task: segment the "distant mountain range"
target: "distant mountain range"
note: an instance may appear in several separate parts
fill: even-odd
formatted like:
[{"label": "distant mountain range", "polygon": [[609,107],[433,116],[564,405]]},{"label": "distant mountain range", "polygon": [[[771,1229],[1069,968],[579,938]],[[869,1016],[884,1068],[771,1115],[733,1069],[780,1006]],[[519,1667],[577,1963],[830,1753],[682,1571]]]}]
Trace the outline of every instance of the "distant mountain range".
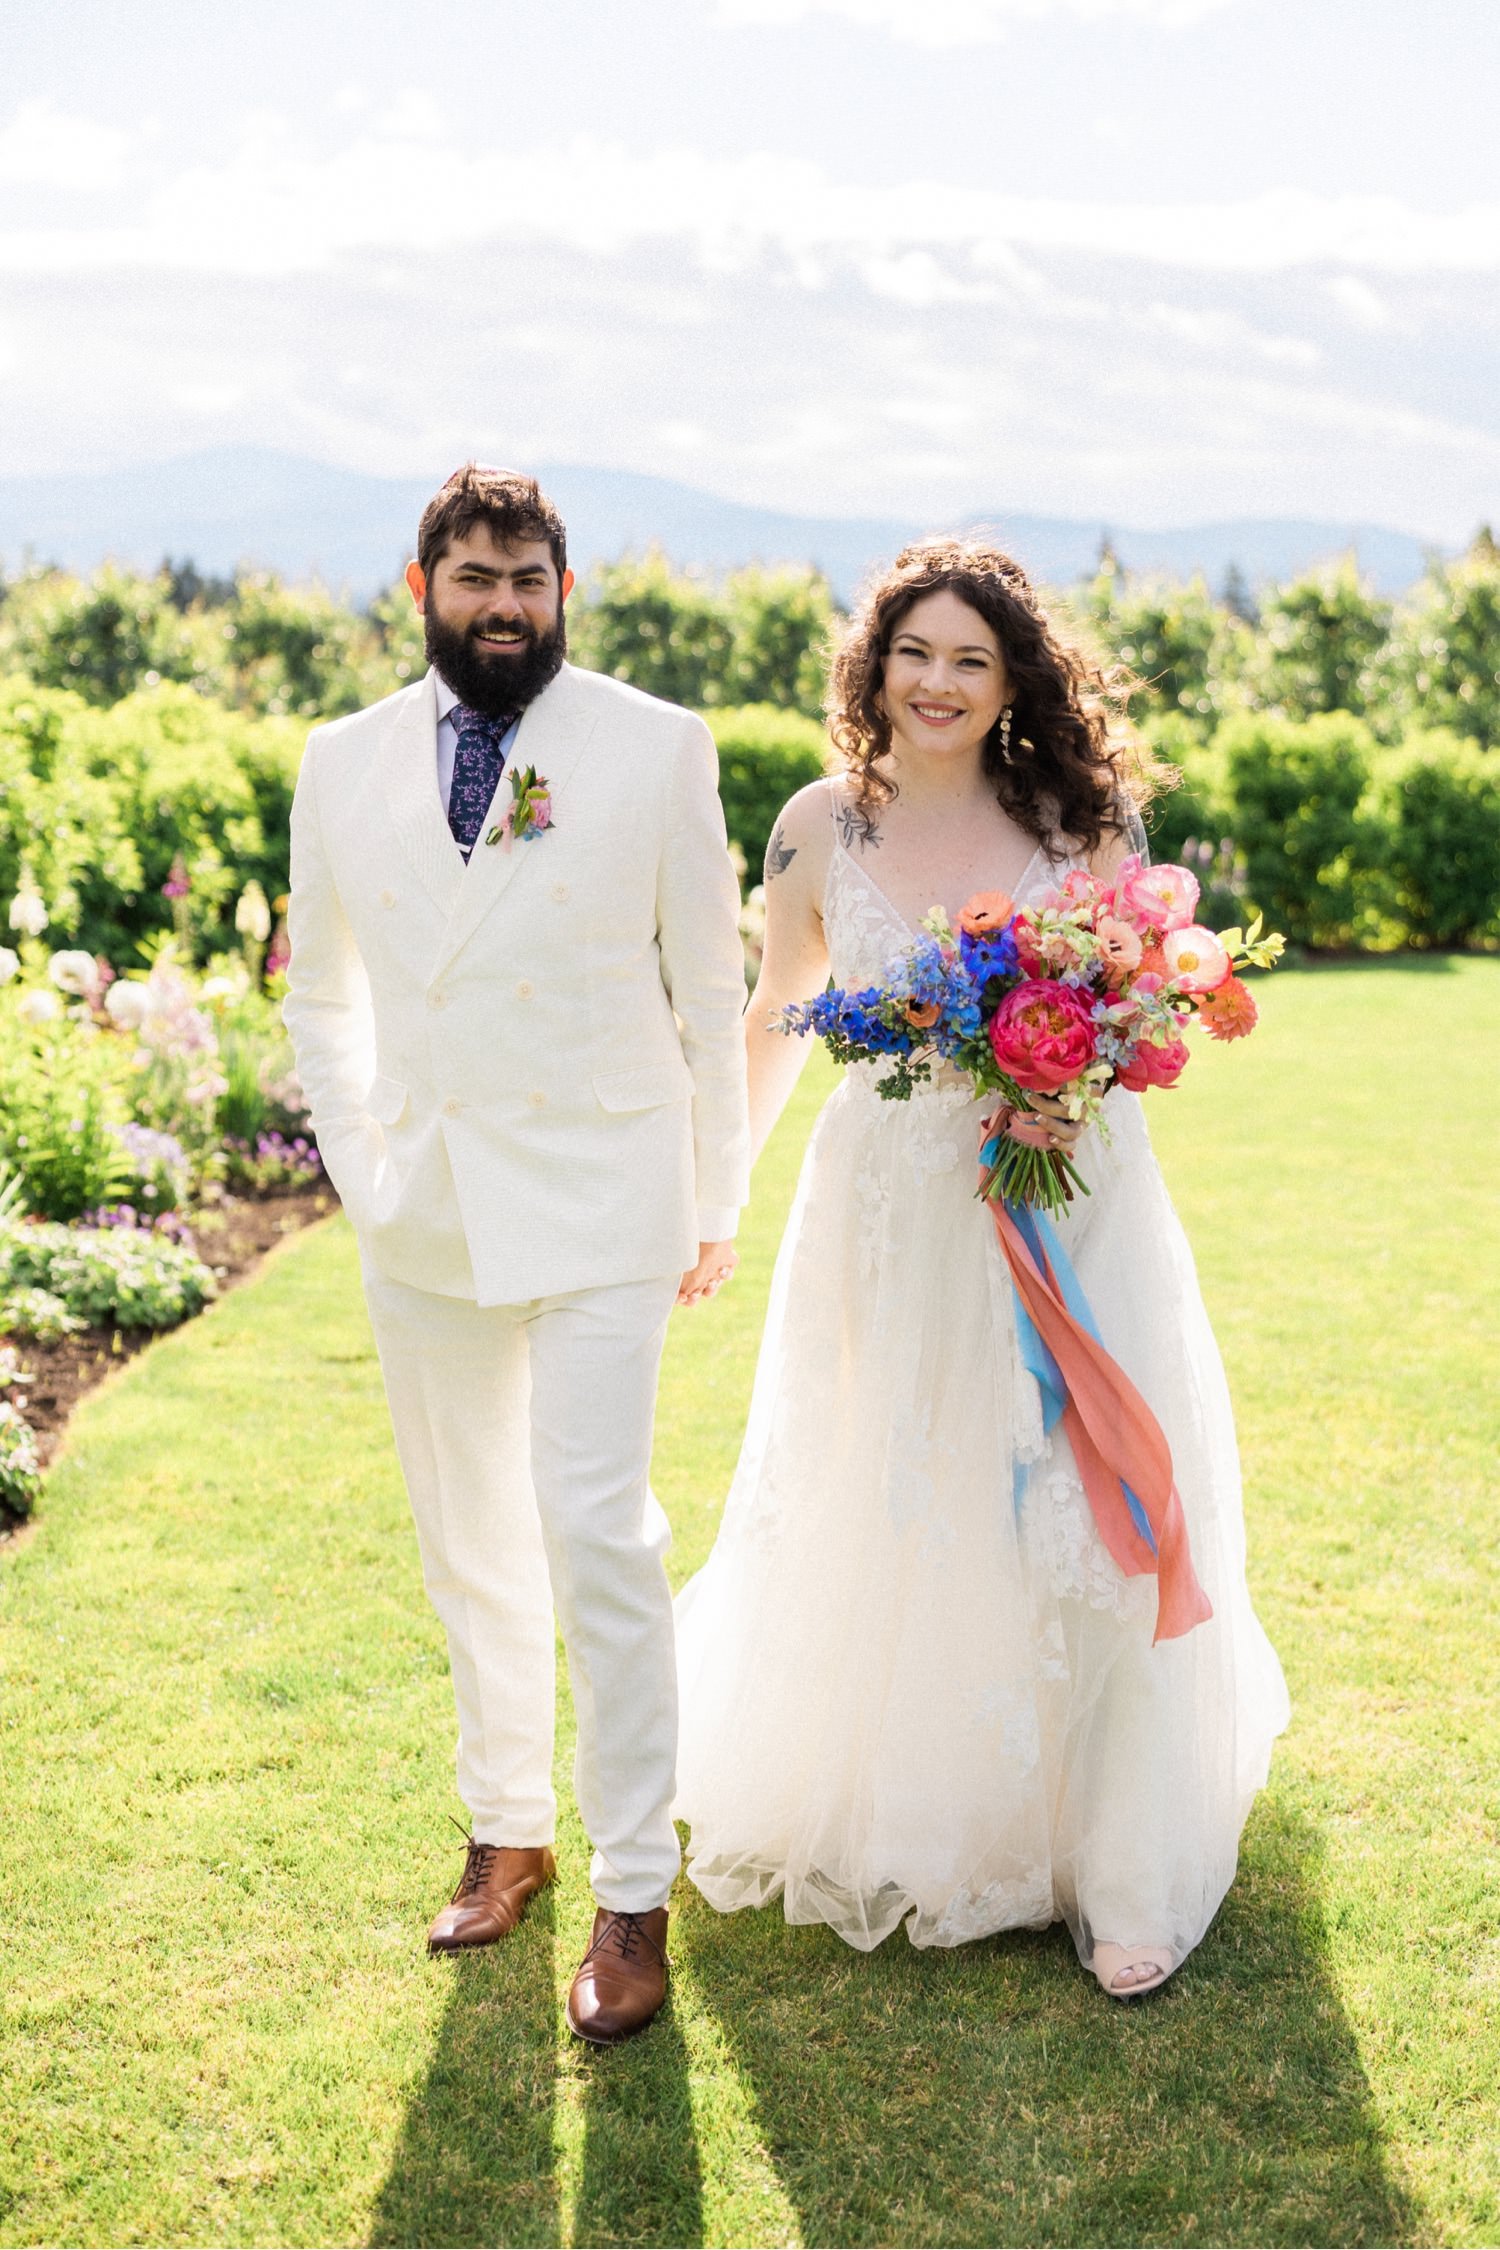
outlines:
[{"label": "distant mountain range", "polygon": [[[825,518],[779,513],[734,503],[663,478],[601,468],[543,465],[536,471],[568,523],[570,558],[578,570],[655,542],[677,563],[718,571],[754,561],[815,562],[846,601],[866,569],[922,533],[984,525],[1043,582],[1064,585],[1093,570],[1105,533],[1124,567],[1185,578],[1200,571],[1216,589],[1233,566],[1252,584],[1287,578],[1310,564],[1351,550],[1381,590],[1394,594],[1420,575],[1434,549],[1408,534],[1377,525],[1247,518],[1159,532],[1013,513],[1000,507],[958,525],[897,520]],[[166,556],[193,561],[204,574],[228,575],[240,563],[269,567],[294,580],[314,576],[363,600],[393,581],[411,552],[417,518],[436,480],[366,476],[266,448],[200,451],[154,466],[0,480],[0,563],[13,570],[26,558],[87,571],[105,559],[152,568]]]}]

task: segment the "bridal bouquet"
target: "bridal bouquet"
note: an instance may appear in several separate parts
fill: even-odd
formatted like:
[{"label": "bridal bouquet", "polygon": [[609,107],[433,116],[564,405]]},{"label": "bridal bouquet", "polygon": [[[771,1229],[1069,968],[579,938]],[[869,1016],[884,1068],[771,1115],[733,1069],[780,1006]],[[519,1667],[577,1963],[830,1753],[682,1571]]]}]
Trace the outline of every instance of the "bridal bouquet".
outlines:
[{"label": "bridal bouquet", "polygon": [[1175,1084],[1190,1056],[1182,1033],[1193,1020],[1219,1041],[1246,1037],[1257,1021],[1257,1007],[1238,972],[1272,966],[1284,947],[1279,934],[1263,934],[1260,916],[1246,930],[1211,931],[1193,921],[1200,890],[1191,872],[1177,865],[1145,866],[1133,853],[1111,886],[1077,870],[1033,905],[1017,909],[1003,893],[979,893],[966,903],[954,931],[941,909],[925,917],[921,934],[892,958],[880,985],[847,992],[836,988],[782,1011],[779,1028],[790,1034],[820,1036],[838,1063],[891,1061],[876,1090],[885,1099],[905,1099],[943,1061],[968,1078],[978,1097],[998,1097],[983,1155],[985,1197],[1057,1212],[1084,1183],[1066,1153],[1013,1140],[1006,1129],[1028,1110],[1027,1092],[1054,1094],[1072,1119],[1097,1122],[1104,1096],[1116,1082],[1134,1091]]}]

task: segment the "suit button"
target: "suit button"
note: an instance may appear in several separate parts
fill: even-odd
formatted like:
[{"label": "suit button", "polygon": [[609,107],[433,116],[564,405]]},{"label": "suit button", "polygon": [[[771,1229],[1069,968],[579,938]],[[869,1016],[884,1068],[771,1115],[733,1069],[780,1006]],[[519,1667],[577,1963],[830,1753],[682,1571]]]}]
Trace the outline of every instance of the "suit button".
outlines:
[{"label": "suit button", "polygon": [[389,909],[394,908],[397,903],[396,895],[387,888],[380,893],[379,902],[382,908]]},{"label": "suit button", "polygon": [[427,1004],[430,1009],[441,1010],[447,1005],[448,995],[441,989],[434,989],[427,994]]},{"label": "suit button", "polygon": [[518,981],[515,987],[516,997],[522,1000],[526,1000],[532,997],[534,992],[534,987],[531,981],[523,979]]},{"label": "suit button", "polygon": [[528,1095],[528,1102],[532,1107],[540,1109],[546,1105],[546,1096],[541,1090],[531,1090]]},{"label": "suit button", "polygon": [[551,887],[551,896],[554,901],[563,902],[569,897],[568,887],[566,883],[559,881],[553,883]]},{"label": "suit button", "polygon": [[457,1098],[448,1098],[442,1105],[442,1112],[445,1117],[456,1118],[462,1114],[463,1105]]}]

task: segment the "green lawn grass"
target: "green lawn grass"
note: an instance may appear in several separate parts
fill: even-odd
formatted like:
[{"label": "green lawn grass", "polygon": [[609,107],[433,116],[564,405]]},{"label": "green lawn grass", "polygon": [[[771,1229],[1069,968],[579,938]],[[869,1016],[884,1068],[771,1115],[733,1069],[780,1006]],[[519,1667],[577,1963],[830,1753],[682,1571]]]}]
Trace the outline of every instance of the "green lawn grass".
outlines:
[{"label": "green lawn grass", "polygon": [[[1500,962],[1434,960],[1279,974],[1249,1047],[1204,1053],[1178,1092],[1149,1102],[1154,1133],[1198,1254],[1242,1416],[1254,1587],[1291,1681],[1296,1715],[1247,1836],[1240,1879],[1202,1949],[1148,2007],[1110,2007],[1055,1932],[919,1954],[898,1936],[870,1958],[768,1913],[720,1918],[679,1890],[673,2003],[647,2039],[599,2056],[566,2039],[559,2005],[590,1920],[585,1848],[570,1810],[560,1846],[565,1877],[504,1948],[451,1964],[426,1960],[421,1936],[456,1873],[449,1689],[395,1470],[348,1230],[339,1221],[282,1248],[259,1279],[128,1367],[82,1409],[33,1538],[0,1568],[0,1849],[6,1934],[0,1990],[0,2243],[1485,2243],[1500,2232],[1500,1921],[1493,1377],[1500,1247],[1492,1121]],[[662,1392],[657,1473],[684,1576],[706,1553],[742,1423],[772,1258],[808,1122],[829,1080],[816,1062],[761,1168],[740,1279],[709,1311],[676,1321]]]}]

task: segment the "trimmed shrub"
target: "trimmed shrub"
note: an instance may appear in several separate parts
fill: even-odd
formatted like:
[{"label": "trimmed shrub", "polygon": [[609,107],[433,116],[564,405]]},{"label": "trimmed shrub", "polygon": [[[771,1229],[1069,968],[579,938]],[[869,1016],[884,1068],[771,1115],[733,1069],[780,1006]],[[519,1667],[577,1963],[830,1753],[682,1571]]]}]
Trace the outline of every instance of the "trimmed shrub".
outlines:
[{"label": "trimmed shrub", "polygon": [[1384,903],[1379,880],[1384,855],[1377,822],[1365,806],[1377,746],[1365,723],[1346,714],[1322,714],[1300,723],[1251,714],[1227,722],[1215,738],[1214,753],[1224,760],[1232,832],[1245,858],[1250,901],[1289,941],[1323,949],[1347,946],[1375,933]]},{"label": "trimmed shrub", "polygon": [[752,881],[762,867],[775,818],[790,796],[825,773],[827,752],[823,728],[811,719],[769,704],[710,709],[703,714],[713,732],[720,756],[720,791],[730,838],[742,848]]},{"label": "trimmed shrub", "polygon": [[1500,935],[1500,767],[1493,752],[1487,753],[1444,730],[1412,738],[1381,773],[1379,798],[1387,837],[1387,859],[1399,913],[1412,943],[1429,946],[1461,946],[1483,935]]}]

